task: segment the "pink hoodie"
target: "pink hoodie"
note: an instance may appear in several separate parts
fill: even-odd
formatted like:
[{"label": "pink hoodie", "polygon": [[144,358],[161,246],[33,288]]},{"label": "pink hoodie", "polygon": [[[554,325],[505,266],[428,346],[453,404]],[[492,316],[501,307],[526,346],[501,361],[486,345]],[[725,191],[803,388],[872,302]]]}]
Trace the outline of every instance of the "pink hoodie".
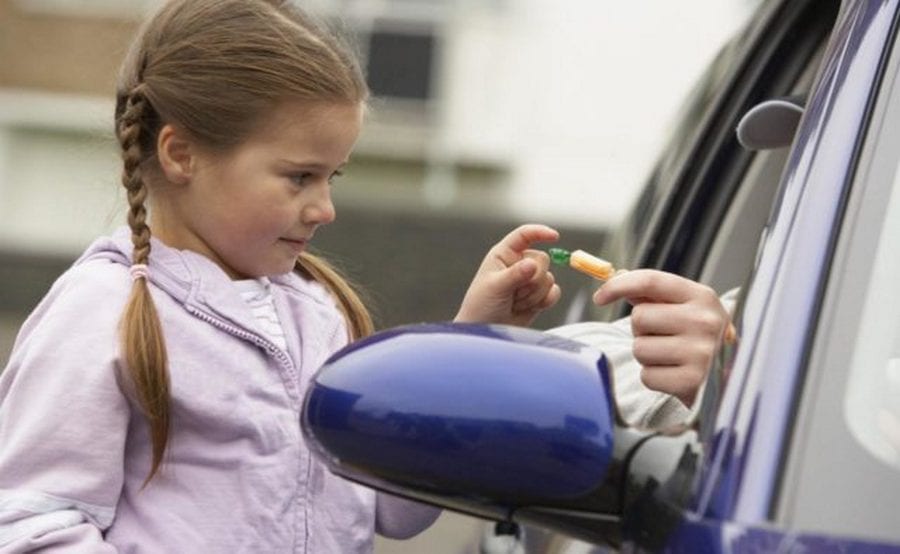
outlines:
[{"label": "pink hoodie", "polygon": [[265,338],[254,317],[225,273],[206,257],[153,242],[150,260],[151,290],[162,320],[169,358],[172,419],[168,450],[160,473],[141,491],[150,467],[151,451],[147,425],[116,377],[120,360],[118,327],[131,286],[128,270],[131,249],[129,234],[124,228],[111,238],[99,239],[57,282],[22,327],[6,370],[0,376],[0,552],[21,552],[44,548],[56,552],[350,553],[372,551],[374,531],[393,538],[411,537],[433,523],[439,510],[382,494],[333,476],[306,449],[298,421],[304,390],[314,370],[348,339],[341,315],[324,289],[293,274],[271,277],[274,300],[288,342],[287,352]]}]

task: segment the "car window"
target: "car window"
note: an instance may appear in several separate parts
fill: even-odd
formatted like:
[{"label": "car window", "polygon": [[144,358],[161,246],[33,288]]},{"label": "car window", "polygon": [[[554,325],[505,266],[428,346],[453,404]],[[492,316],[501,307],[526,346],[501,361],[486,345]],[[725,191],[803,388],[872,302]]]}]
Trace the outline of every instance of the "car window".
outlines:
[{"label": "car window", "polygon": [[851,435],[863,449],[895,471],[900,471],[900,312],[897,308],[900,304],[900,258],[896,255],[900,250],[900,188],[896,175],[880,228],[872,229],[872,268],[864,273],[846,270],[859,279],[869,281],[865,287],[859,324],[852,342],[852,357],[849,365],[846,392],[844,398],[844,416]]},{"label": "car window", "polygon": [[813,532],[892,541],[900,540],[897,516],[900,512],[900,311],[900,256],[900,131],[895,122],[900,120],[900,74],[897,70],[898,50],[895,46],[872,117],[841,226],[809,360],[802,397],[775,514],[777,519],[801,532]]},{"label": "car window", "polygon": [[726,85],[730,70],[738,62],[742,43],[748,39],[746,29],[724,45],[691,89],[683,106],[676,116],[676,123],[659,160],[649,176],[632,210],[606,246],[603,254],[617,267],[631,267],[635,265],[638,253],[637,248],[653,215],[660,207],[660,203],[668,197],[674,184],[670,178],[694,144],[695,135],[703,128],[701,124],[716,97]]},{"label": "car window", "polygon": [[[703,265],[700,280],[721,293],[742,284],[750,273],[763,230],[771,212],[790,148],[785,147],[771,150],[762,150],[756,153],[741,181],[720,225]],[[789,94],[793,96],[806,97],[819,70],[826,43],[824,35],[817,52],[808,62],[796,83],[791,88]]]},{"label": "car window", "polygon": [[[761,101],[807,91],[799,84],[810,81],[819,65],[818,56],[838,14],[838,2],[832,1],[762,4],[754,20],[726,46],[697,85],[680,124],[630,216],[613,236],[601,254],[619,267],[653,267],[707,282],[722,293],[744,282],[752,264],[759,233],[769,214],[787,151],[752,154],[739,146],[734,131],[742,116]],[[595,320],[627,315],[630,306],[623,303],[590,312]],[[745,206],[751,213],[741,213]]]},{"label": "car window", "polygon": [[[648,177],[634,205],[624,220],[610,236],[599,253],[617,268],[627,268],[638,267],[641,254],[640,246],[656,213],[665,208],[664,203],[672,194],[672,190],[677,183],[673,178],[679,166],[695,147],[696,136],[701,129],[715,98],[727,87],[731,69],[740,61],[741,49],[749,33],[745,28],[722,47],[713,60],[691,88],[682,107],[675,117],[676,122],[658,161]],[[591,306],[588,311],[590,319],[603,321],[611,320],[626,314],[627,310],[625,303],[615,303],[604,307]],[[568,322],[583,320],[584,315],[578,309]],[[746,27],[753,27],[750,21]],[[584,304],[588,295],[584,295]]]}]

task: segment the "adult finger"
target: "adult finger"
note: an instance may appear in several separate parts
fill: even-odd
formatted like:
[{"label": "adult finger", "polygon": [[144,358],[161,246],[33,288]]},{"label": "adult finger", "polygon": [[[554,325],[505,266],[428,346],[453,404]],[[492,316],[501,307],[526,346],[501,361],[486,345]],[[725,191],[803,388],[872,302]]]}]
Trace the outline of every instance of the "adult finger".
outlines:
[{"label": "adult finger", "polygon": [[641,371],[640,377],[643,384],[649,389],[666,393],[676,397],[687,406],[692,406],[697,393],[706,378],[706,372],[696,367],[668,366],[644,366]]},{"label": "adult finger", "polygon": [[704,365],[712,359],[713,348],[710,348],[710,340],[688,340],[680,336],[660,336],[648,335],[635,338],[632,347],[635,359],[643,366],[679,366],[695,364]]},{"label": "adult finger", "polygon": [[632,302],[645,301],[672,303],[684,302],[701,295],[706,295],[717,298],[714,291],[707,286],[674,274],[655,270],[640,269],[629,271],[613,277],[597,290],[593,298],[594,302],[599,305],[604,305],[620,299],[625,299]]},{"label": "adult finger", "polygon": [[686,334],[718,337],[723,331],[728,320],[724,310],[716,305],[705,306],[691,303],[673,304],[644,302],[633,307],[631,314],[631,322],[632,330],[635,335],[669,335]]}]

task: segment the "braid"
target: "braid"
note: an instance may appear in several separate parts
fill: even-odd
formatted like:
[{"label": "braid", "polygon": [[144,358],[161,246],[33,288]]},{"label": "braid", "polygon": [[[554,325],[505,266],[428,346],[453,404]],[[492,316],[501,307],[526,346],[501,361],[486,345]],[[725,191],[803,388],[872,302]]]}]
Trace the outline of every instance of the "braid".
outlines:
[{"label": "braid", "polygon": [[123,166],[122,183],[126,190],[129,207],[128,216],[128,223],[132,231],[132,239],[134,246],[133,263],[144,264],[148,261],[150,247],[150,230],[146,222],[147,211],[144,204],[147,196],[147,189],[142,177],[141,163],[142,159],[141,144],[141,133],[142,121],[148,102],[143,95],[142,86],[139,85],[126,97],[124,110],[119,121],[119,139],[123,153]]},{"label": "braid", "polygon": [[[152,447],[152,464],[145,486],[159,470],[167,444],[169,427],[169,384],[165,346],[159,317],[150,292],[146,274],[133,273],[134,277],[131,295],[122,320],[122,336],[125,361],[138,402],[149,424]],[[143,154],[141,146],[142,131],[149,114],[153,110],[139,85],[124,98],[124,106],[118,119],[117,134],[122,148],[123,166],[122,182],[127,192],[129,206],[128,223],[131,229],[134,248],[132,259],[133,267],[147,265],[150,251],[150,229],[146,222],[147,212],[145,205],[147,188],[141,173]]]}]

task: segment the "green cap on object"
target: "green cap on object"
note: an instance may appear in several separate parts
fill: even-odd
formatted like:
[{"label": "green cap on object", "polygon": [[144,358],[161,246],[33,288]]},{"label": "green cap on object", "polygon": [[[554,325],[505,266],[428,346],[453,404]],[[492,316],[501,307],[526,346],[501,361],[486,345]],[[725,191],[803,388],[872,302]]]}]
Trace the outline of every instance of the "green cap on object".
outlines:
[{"label": "green cap on object", "polygon": [[551,262],[558,265],[568,265],[570,259],[571,253],[565,249],[559,248],[549,248],[548,252]]}]

